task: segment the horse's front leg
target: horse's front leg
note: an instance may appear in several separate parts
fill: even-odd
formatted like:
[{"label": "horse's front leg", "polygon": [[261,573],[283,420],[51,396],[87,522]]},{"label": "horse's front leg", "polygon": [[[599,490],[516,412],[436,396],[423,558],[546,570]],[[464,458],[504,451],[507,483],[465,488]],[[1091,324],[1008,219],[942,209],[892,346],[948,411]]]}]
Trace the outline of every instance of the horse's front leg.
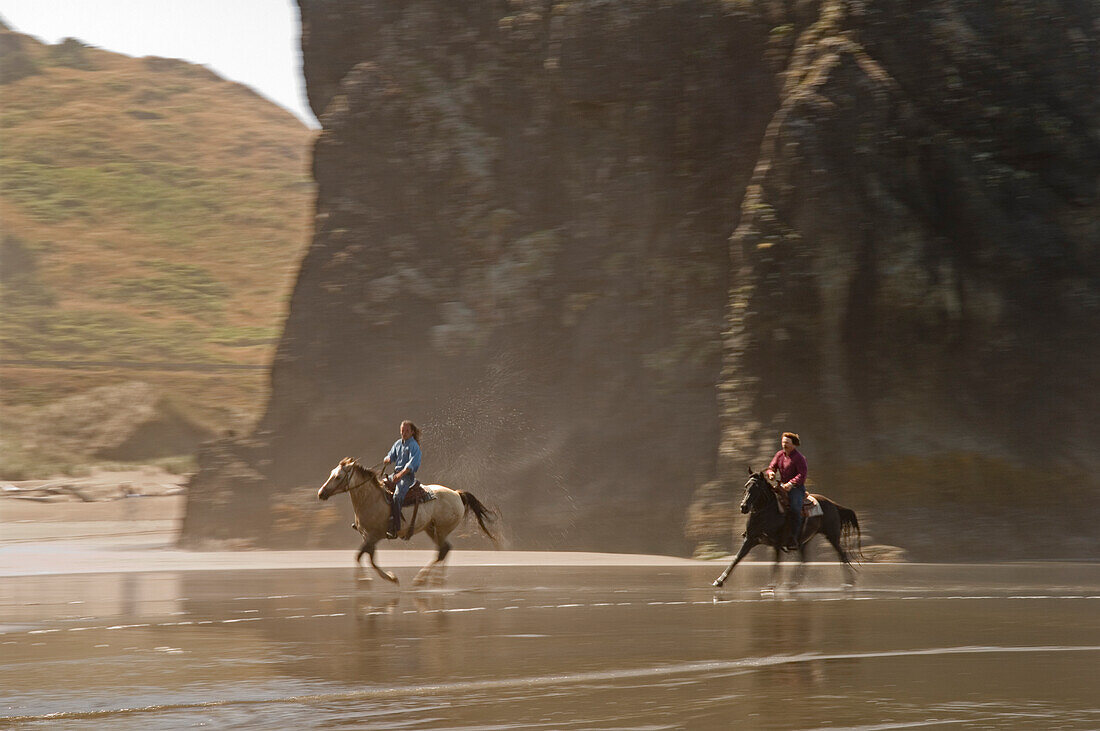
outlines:
[{"label": "horse's front leg", "polygon": [[722,587],[724,583],[734,568],[749,552],[759,541],[759,537],[751,536],[746,538],[741,548],[736,556],[730,564],[716,580],[711,584],[715,587]]},{"label": "horse's front leg", "polygon": [[376,545],[379,539],[371,536],[365,539],[357,554],[356,559],[357,563],[360,563],[361,556],[365,553],[369,556],[370,564],[380,576],[395,584],[399,583],[397,577],[392,573],[383,569],[376,563],[375,556],[375,551]]},{"label": "horse's front leg", "polygon": [[355,559],[356,563],[361,566],[361,558],[364,553],[370,553],[373,557],[374,547],[377,541],[367,536],[357,552]]},{"label": "horse's front leg", "polygon": [[781,557],[781,552],[778,541],[774,548],[774,558],[769,583],[765,590],[774,590],[778,583],[778,576],[780,571]]},{"label": "horse's front leg", "polygon": [[363,543],[358,550],[356,554],[356,578],[358,582],[364,583],[368,583],[372,581],[372,577],[366,573],[361,561],[362,554],[374,550],[369,539],[365,539]]},{"label": "horse's front leg", "polygon": [[808,541],[798,543],[799,560],[799,564],[789,585],[793,588],[800,585],[804,577],[806,566],[806,548]]}]

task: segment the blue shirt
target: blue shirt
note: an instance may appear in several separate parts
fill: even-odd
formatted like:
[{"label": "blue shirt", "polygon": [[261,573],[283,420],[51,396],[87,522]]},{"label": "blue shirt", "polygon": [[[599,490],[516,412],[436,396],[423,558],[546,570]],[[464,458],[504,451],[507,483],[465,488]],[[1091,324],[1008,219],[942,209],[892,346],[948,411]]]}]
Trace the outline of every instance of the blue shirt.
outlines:
[{"label": "blue shirt", "polygon": [[421,450],[415,438],[411,437],[407,440],[397,440],[391,448],[387,456],[394,467],[395,473],[407,468],[411,473],[403,478],[400,483],[407,483],[411,485],[416,471],[418,470],[421,462]]}]

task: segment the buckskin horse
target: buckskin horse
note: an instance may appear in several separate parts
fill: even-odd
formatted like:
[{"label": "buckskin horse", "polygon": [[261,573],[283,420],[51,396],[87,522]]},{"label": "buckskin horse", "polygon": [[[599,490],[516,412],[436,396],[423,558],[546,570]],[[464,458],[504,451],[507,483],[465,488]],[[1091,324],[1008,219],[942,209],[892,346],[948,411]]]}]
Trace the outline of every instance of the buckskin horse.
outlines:
[{"label": "buckskin horse", "polygon": [[[750,467],[744,496],[740,505],[741,512],[749,514],[743,545],[731,563],[713,583],[714,587],[721,587],[737,564],[758,544],[773,546],[775,553],[772,575],[773,586],[780,562],[780,553],[786,520],[774,488],[762,472],[753,473]],[[798,548],[800,563],[793,585],[797,585],[801,580],[805,565],[805,548],[810,539],[820,532],[834,548],[843,564],[847,577],[846,586],[854,585],[854,571],[849,556],[853,529],[856,534],[857,543],[855,554],[861,555],[861,533],[856,513],[850,509],[839,505],[821,495],[813,494],[821,508],[822,515],[805,518]]]},{"label": "buckskin horse", "polygon": [[[351,458],[344,458],[331,472],[328,478],[318,491],[318,498],[323,501],[346,491],[352,500],[355,517],[354,527],[363,537],[363,542],[356,555],[356,563],[360,563],[363,553],[369,554],[371,566],[384,578],[394,583],[399,583],[394,574],[379,567],[375,560],[375,546],[386,535],[390,520],[390,491],[385,488],[378,474]],[[485,523],[497,517],[497,511],[487,507],[471,494],[462,490],[453,490],[441,485],[422,485],[435,498],[411,507],[407,503],[402,512],[408,520],[406,530],[410,536],[423,531],[435,542],[438,552],[436,559],[419,571],[413,583],[417,585],[424,583],[436,567],[442,568],[442,563],[451,549],[447,537],[469,513],[473,512],[482,531],[496,544],[497,540]]]}]

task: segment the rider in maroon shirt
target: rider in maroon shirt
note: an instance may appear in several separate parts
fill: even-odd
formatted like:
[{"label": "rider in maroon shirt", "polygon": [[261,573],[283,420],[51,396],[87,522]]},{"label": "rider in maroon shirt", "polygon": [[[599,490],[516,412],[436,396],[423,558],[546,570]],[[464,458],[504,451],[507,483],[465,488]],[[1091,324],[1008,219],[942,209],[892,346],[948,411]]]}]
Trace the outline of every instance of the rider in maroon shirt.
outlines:
[{"label": "rider in maroon shirt", "polygon": [[801,538],[802,520],[802,508],[806,495],[806,479],[808,468],[805,458],[796,448],[800,443],[798,435],[791,432],[783,432],[780,449],[773,458],[766,471],[767,478],[772,479],[778,471],[782,489],[787,493],[789,500],[788,526],[794,521],[793,529],[788,533],[791,539],[785,542],[787,548],[797,548]]}]

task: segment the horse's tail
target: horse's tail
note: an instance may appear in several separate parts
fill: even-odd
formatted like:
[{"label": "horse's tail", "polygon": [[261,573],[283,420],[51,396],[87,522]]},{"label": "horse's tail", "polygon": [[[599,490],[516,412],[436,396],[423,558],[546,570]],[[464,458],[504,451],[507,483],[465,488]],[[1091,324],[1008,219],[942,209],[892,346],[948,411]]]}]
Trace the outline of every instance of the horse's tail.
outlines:
[{"label": "horse's tail", "polygon": [[482,531],[492,540],[494,544],[498,544],[498,539],[490,530],[486,524],[487,519],[490,523],[499,518],[499,512],[492,508],[488,507],[482,503],[474,496],[468,492],[460,489],[456,491],[460,497],[465,508],[464,517],[472,510]]},{"label": "horse's tail", "polygon": [[[863,561],[861,531],[856,513],[850,509],[834,503],[839,515],[841,526],[841,540],[846,552],[856,556],[859,560]],[[854,528],[856,536],[856,550],[852,552],[852,534]]]}]

